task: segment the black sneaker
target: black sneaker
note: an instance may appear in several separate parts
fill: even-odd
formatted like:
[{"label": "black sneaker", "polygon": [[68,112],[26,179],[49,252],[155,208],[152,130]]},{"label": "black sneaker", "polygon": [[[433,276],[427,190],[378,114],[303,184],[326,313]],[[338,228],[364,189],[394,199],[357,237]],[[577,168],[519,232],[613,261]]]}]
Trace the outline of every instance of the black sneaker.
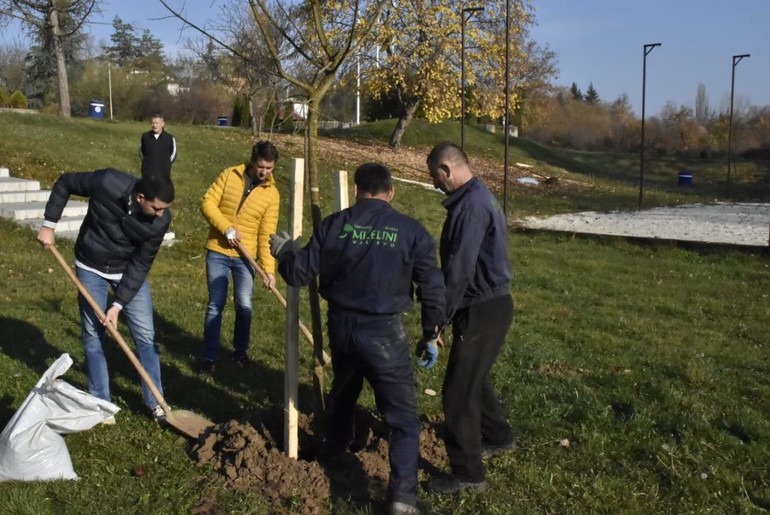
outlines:
[{"label": "black sneaker", "polygon": [[486,481],[476,482],[469,482],[461,480],[452,475],[447,476],[431,478],[427,483],[426,488],[428,492],[440,494],[457,494],[464,491],[478,492],[482,492],[486,490],[487,485]]},{"label": "black sneaker", "polygon": [[498,455],[515,448],[515,440],[511,440],[510,442],[499,444],[495,444],[483,442],[482,441],[481,454],[482,459],[488,459]]},{"label": "black sneaker", "polygon": [[231,358],[235,365],[241,368],[246,368],[249,364],[249,358],[245,352],[236,352],[232,354]]},{"label": "black sneaker", "polygon": [[216,366],[214,361],[208,360],[204,360],[201,365],[200,370],[201,374],[210,376],[214,373]]}]

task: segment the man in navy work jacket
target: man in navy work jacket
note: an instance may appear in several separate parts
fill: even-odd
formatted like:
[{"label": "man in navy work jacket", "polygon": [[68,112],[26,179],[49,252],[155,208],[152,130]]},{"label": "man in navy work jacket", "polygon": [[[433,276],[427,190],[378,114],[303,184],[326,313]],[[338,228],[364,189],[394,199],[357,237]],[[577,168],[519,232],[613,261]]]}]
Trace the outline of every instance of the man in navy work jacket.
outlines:
[{"label": "man in navy work jacket", "polygon": [[172,163],[176,160],[177,154],[177,148],[176,141],[173,135],[165,130],[165,122],[163,116],[159,113],[155,113],[151,119],[151,130],[145,132],[141,135],[139,153],[141,161],[141,175],[156,174],[170,177]]},{"label": "man in navy work jacket", "polygon": [[[271,237],[271,251],[278,261],[278,271],[288,284],[296,286],[306,285],[319,273],[319,292],[328,302],[328,330],[334,375],[328,402],[326,435],[319,457],[323,459],[343,454],[353,439],[354,408],[366,378],[374,392],[377,407],[390,431],[390,474],[388,492],[391,513],[417,514],[417,473],[420,429],[417,411],[415,382],[410,345],[403,322],[403,313],[411,310],[414,285],[421,303],[422,340],[421,348],[436,344],[436,331],[444,315],[444,288],[441,273],[437,266],[433,239],[419,222],[398,212],[390,205],[394,192],[390,170],[383,164],[370,163],[359,166],[354,176],[356,202],[354,206],[327,217],[314,232],[308,244],[295,252],[286,231]],[[435,355],[424,358],[435,363]]]},{"label": "man in navy work jacket", "polygon": [[440,255],[446,290],[446,318],[452,322],[453,338],[442,390],[442,398],[445,417],[444,438],[452,475],[432,478],[428,483],[428,491],[445,494],[469,490],[481,491],[486,488],[485,471],[482,459],[512,448],[514,444],[514,436],[505,411],[490,380],[489,374],[505,340],[506,334],[513,320],[513,302],[510,292],[512,274],[506,247],[506,221],[497,200],[482,182],[471,173],[466,154],[456,145],[446,142],[436,145],[428,155],[427,166],[435,187],[448,195],[443,204],[447,212],[440,239]]},{"label": "man in navy work jacket", "polygon": [[[81,226],[75,246],[75,261],[77,277],[105,313],[105,318],[100,321],[86,300],[79,295],[79,305],[84,352],[87,364],[90,394],[110,401],[109,375],[103,348],[105,341],[105,327],[109,324],[116,326],[121,310],[125,315],[131,334],[136,345],[139,360],[158,389],[162,393],[160,364],[155,339],[152,303],[146,278],[171,222],[169,207],[175,196],[174,187],[169,177],[152,175],[139,179],[127,173],[112,169],[105,169],[92,172],[66,173],[59,177],[54,185],[44,213],[45,221],[36,238],[45,249],[55,243],[54,231],[71,194],[89,198],[88,212]],[[146,385],[142,383],[144,401],[154,419],[162,420],[165,414]],[[108,292],[110,288],[114,291],[113,303],[107,308]]]}]

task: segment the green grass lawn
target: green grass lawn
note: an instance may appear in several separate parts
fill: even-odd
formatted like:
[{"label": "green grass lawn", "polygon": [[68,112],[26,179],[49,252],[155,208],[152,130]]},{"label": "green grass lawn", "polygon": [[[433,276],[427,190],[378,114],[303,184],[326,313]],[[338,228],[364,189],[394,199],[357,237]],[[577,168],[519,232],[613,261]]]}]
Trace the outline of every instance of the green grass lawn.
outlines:
[{"label": "green grass lawn", "polygon": [[[767,324],[770,319],[770,265],[766,255],[720,249],[688,249],[666,244],[638,244],[619,239],[601,239],[512,232],[508,242],[515,277],[512,289],[518,313],[493,375],[518,436],[517,449],[488,463],[489,491],[448,500],[421,492],[420,504],[430,513],[759,513],[770,509],[770,361]],[[255,290],[255,311],[250,353],[256,363],[254,372],[242,375],[224,365],[216,381],[201,379],[194,371],[200,351],[206,293],[203,244],[208,229],[197,208],[201,195],[222,168],[248,157],[251,136],[238,130],[171,126],[181,151],[172,173],[178,190],[172,229],[181,243],[162,249],[150,274],[167,399],[175,407],[194,410],[219,423],[283,401],[283,311],[277,301],[259,286]],[[79,480],[44,483],[0,482],[0,513],[190,513],[203,494],[213,492],[224,513],[268,513],[272,507],[255,493],[232,493],[195,466],[186,453],[186,441],[169,430],[160,428],[143,415],[136,373],[115,345],[109,348],[114,400],[122,409],[116,426],[103,426],[65,437]],[[86,390],[75,291],[50,254],[39,249],[32,231],[0,219],[0,425],[6,424],[49,363],[67,351],[76,362],[64,379]],[[137,141],[146,124],[84,120],[1,113],[0,118],[0,166],[8,166],[14,175],[39,179],[47,188],[61,172],[110,166],[138,172]],[[633,208],[638,159],[557,150],[518,140],[512,158],[573,179],[585,175],[598,186],[570,193],[512,194],[517,214],[560,212],[578,207]],[[444,213],[438,193],[400,184],[395,206],[421,220],[437,236]],[[466,128],[467,151],[503,160],[497,137]],[[404,144],[425,149],[439,139],[454,138],[451,125],[408,132]],[[701,189],[683,194],[652,179],[649,199],[663,203],[709,198]],[[301,149],[278,145],[282,156],[276,174],[283,197],[282,227],[286,225],[288,157],[301,156]],[[309,409],[311,389],[309,348],[302,342],[300,408]],[[434,370],[417,372],[418,388],[440,390],[445,353]],[[332,513],[377,513],[378,505],[364,506],[339,498],[329,507]],[[760,165],[756,165],[755,185],[744,188],[767,201],[767,171]],[[440,414],[440,399],[421,397],[421,412]],[[387,129],[372,125],[353,137],[380,139]],[[328,212],[332,205],[330,177],[322,177],[322,197]],[[224,346],[230,347],[231,305],[223,322]],[[134,465],[142,465],[147,473],[140,479],[129,474]],[[72,242],[58,242],[65,257],[72,257]],[[409,318],[416,336],[416,310]],[[334,169],[335,163],[321,163],[324,170]],[[368,391],[362,403],[373,406]]]}]

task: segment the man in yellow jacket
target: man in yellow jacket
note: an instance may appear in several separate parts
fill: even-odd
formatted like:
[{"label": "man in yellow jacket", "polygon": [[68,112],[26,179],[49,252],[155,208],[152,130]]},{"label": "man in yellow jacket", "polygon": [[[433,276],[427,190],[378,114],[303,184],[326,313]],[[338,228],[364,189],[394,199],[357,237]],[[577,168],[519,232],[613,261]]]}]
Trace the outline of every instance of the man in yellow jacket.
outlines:
[{"label": "man in yellow jacket", "polygon": [[247,350],[249,343],[252,314],[252,294],[255,272],[237,248],[239,242],[249,254],[256,259],[266,275],[263,282],[267,288],[275,287],[275,261],[270,252],[269,236],[277,230],[280,197],[272,173],[279,155],[276,147],[270,141],[260,141],[254,145],[250,161],[224,170],[204,194],[201,204],[201,212],[210,225],[209,235],[205,246],[207,250],[206,267],[208,290],[209,295],[204,324],[202,371],[207,374],[213,374],[219,351],[222,315],[226,303],[230,275],[233,279],[235,306],[235,317],[232,358],[237,365],[244,366],[248,363]]}]

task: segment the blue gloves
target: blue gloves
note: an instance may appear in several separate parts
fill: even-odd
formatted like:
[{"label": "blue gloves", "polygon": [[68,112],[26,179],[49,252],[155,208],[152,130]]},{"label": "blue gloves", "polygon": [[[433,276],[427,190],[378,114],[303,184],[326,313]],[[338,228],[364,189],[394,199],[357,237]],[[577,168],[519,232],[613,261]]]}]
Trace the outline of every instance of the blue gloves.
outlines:
[{"label": "blue gloves", "polygon": [[275,234],[270,235],[270,251],[271,255],[280,261],[282,256],[293,247],[291,246],[292,239],[288,232],[284,230],[282,230]]},{"label": "blue gloves", "polygon": [[418,358],[416,361],[417,366],[426,369],[431,369],[437,363],[439,351],[438,348],[438,336],[433,337],[425,337],[421,338],[416,347],[416,355]]}]

